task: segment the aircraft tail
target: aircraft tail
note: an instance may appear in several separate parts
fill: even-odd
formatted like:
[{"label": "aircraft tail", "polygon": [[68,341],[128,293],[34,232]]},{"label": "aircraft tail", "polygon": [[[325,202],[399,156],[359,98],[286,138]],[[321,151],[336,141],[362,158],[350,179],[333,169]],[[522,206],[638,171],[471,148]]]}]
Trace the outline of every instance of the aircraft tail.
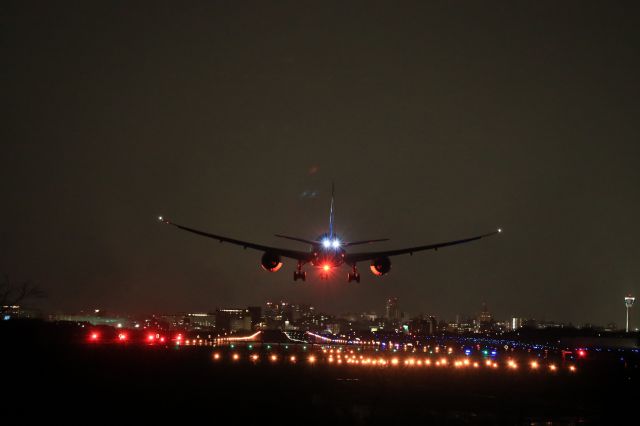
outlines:
[{"label": "aircraft tail", "polygon": [[334,218],[334,191],[335,187],[333,182],[332,181],[332,185],[331,202],[330,207],[329,226],[329,230],[330,238],[333,239],[334,234],[333,230]]}]

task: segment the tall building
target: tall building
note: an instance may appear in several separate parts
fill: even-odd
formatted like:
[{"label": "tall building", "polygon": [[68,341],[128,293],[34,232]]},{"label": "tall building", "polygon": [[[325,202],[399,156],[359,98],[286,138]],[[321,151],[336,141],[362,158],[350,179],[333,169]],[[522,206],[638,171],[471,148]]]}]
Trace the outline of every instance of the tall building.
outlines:
[{"label": "tall building", "polygon": [[493,320],[491,313],[488,311],[487,306],[485,302],[483,302],[482,312],[478,315],[478,319],[477,323],[478,327],[477,331],[481,332],[490,331]]},{"label": "tall building", "polygon": [[392,322],[398,322],[401,318],[401,313],[399,308],[398,297],[392,297],[387,300],[385,312],[386,312],[386,319]]},{"label": "tall building", "polygon": [[252,329],[256,327],[257,325],[261,323],[262,317],[262,308],[259,306],[248,306],[247,310],[251,319],[251,327]]}]

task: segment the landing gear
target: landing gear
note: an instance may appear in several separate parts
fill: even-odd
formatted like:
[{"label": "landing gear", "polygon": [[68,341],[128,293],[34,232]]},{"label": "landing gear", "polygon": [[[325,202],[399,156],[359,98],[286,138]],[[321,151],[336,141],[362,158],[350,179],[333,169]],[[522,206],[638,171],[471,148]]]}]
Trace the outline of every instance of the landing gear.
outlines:
[{"label": "landing gear", "polygon": [[303,281],[303,282],[306,281],[306,272],[302,271],[302,264],[300,261],[297,266],[297,268],[295,272],[294,270],[293,277],[294,281],[296,281],[299,279]]},{"label": "landing gear", "polygon": [[355,264],[353,266],[353,272],[348,273],[348,282],[350,283],[353,281],[360,282],[360,275],[357,271]]}]

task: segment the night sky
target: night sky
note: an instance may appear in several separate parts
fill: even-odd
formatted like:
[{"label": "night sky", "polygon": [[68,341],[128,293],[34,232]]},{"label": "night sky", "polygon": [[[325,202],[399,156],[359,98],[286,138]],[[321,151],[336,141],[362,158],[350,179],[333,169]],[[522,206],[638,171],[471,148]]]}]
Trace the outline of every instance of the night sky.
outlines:
[{"label": "night sky", "polygon": [[[514,316],[597,324],[624,323],[623,295],[637,293],[640,280],[640,37],[637,2],[372,2],[229,1],[225,2],[44,2],[3,1],[0,7],[0,77],[2,106],[0,188],[0,271],[15,281],[31,279],[49,294],[39,305],[48,310],[102,309],[131,312],[212,310],[218,307],[242,307],[279,299],[312,304],[332,313],[374,310],[382,314],[386,297],[398,296],[403,311],[432,313],[444,319],[480,311],[483,300],[498,318]],[[306,250],[307,246],[273,237],[274,232],[314,238],[327,229],[331,181],[336,181],[336,228],[344,239],[392,238],[368,249],[389,249],[461,238],[503,227],[503,235],[461,246],[393,258],[392,272],[380,280],[361,264],[362,283],[347,285],[345,266],[329,281],[292,282],[295,261],[287,260],[281,271],[272,275],[259,268],[260,253],[202,238],[156,223],[160,213],[181,224],[263,244]]]}]

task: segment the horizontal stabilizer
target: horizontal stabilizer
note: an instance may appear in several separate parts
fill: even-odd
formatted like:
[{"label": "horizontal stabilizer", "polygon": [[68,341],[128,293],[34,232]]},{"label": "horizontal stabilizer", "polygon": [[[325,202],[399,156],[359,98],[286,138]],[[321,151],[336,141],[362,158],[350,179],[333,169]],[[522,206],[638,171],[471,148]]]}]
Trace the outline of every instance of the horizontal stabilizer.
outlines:
[{"label": "horizontal stabilizer", "polygon": [[341,245],[345,246],[349,246],[366,244],[378,242],[388,241],[390,239],[386,238],[382,238],[384,239],[378,239],[366,240],[351,242],[346,242]]},{"label": "horizontal stabilizer", "polygon": [[296,241],[313,245],[319,245],[320,243],[321,242],[309,240],[301,238],[283,235],[279,234],[275,234],[276,237],[292,240]]}]

